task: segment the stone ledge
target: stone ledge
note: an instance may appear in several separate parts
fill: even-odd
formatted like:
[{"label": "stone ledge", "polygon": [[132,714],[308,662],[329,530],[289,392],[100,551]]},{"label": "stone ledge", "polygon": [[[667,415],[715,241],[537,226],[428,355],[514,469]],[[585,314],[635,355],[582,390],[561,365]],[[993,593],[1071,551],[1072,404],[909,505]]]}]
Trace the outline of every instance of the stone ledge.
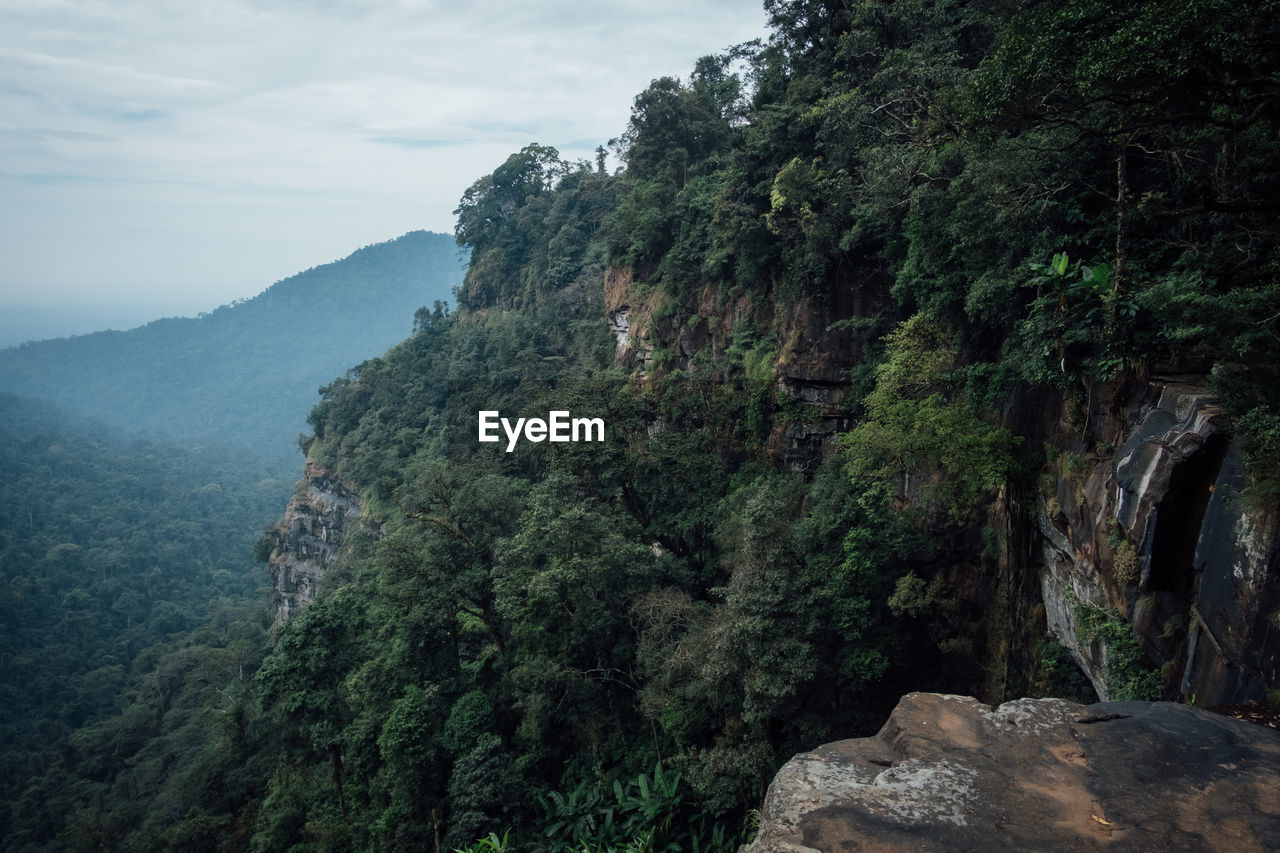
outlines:
[{"label": "stone ledge", "polygon": [[914,693],[904,697],[876,737],[835,742],[792,758],[777,774],[766,796],[760,831],[747,853],[808,853],[812,851],[1135,851],[1260,851],[1280,849],[1280,732],[1173,703],[1113,702],[1084,706],[1058,699],[1022,699],[993,708],[967,697]]}]

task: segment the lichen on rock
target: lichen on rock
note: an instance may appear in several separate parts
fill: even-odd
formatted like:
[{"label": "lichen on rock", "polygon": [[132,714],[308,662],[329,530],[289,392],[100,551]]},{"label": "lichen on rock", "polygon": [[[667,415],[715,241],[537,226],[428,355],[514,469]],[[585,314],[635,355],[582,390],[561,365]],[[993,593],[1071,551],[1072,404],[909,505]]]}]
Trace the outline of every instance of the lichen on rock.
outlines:
[{"label": "lichen on rock", "polygon": [[1086,706],[1057,699],[1021,699],[993,708],[967,697],[914,693],[905,695],[877,736],[828,744],[789,760],[769,786],[758,835],[746,853],[807,853],[811,851],[843,851],[1135,850],[1269,850],[1280,840],[1280,739],[1274,731],[1201,710],[1171,703],[1119,702]]}]

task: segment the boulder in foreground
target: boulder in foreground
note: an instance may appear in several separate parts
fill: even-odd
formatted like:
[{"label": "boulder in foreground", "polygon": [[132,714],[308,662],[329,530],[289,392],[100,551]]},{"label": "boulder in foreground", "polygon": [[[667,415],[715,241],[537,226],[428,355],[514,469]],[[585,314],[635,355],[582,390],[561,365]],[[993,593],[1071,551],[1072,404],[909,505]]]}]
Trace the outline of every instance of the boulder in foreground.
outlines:
[{"label": "boulder in foreground", "polygon": [[780,770],[768,790],[758,837],[747,853],[798,853],[802,851],[1160,851],[1255,851],[1280,849],[1280,733],[1181,704],[1113,701],[1087,706],[1056,699],[1023,699],[992,708],[970,698],[913,692],[904,697],[876,737],[835,742],[795,757]]}]

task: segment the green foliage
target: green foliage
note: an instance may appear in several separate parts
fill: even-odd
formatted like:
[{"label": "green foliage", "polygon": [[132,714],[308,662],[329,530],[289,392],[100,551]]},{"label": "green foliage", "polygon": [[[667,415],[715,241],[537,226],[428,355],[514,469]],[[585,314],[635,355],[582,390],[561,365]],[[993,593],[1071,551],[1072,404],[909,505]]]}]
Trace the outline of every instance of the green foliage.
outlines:
[{"label": "green foliage", "polygon": [[538,289],[568,285],[587,260],[592,237],[614,202],[613,181],[584,162],[571,164],[561,160],[557,149],[532,143],[509,157],[503,165],[468,188],[454,213],[458,217],[457,244],[471,249],[472,259],[459,292],[460,301],[471,309],[492,305],[508,306],[529,301]]},{"label": "green foliage", "polygon": [[616,778],[607,794],[584,781],[568,792],[551,791],[540,799],[543,810],[545,849],[552,851],[606,851],[616,850],[677,851],[693,850],[724,851],[735,848],[737,841],[720,822],[709,824],[690,810],[680,773],[665,773],[659,761],[651,773],[642,772],[626,782]]},{"label": "green foliage", "polygon": [[[79,685],[98,720],[122,685],[137,685],[111,724],[75,735],[76,762],[29,785],[15,812],[43,840],[65,827],[67,842],[256,849],[726,849],[781,760],[825,740],[873,731],[905,690],[997,691],[1018,683],[1063,696],[1089,693],[1061,647],[1017,648],[1044,631],[1005,631],[1022,593],[980,511],[1021,475],[1012,423],[1038,428],[1023,404],[1030,394],[1086,396],[1158,361],[1212,373],[1244,437],[1256,498],[1274,503],[1277,422],[1278,116],[1275,3],[1238,7],[1216,0],[996,4],[949,0],[768,0],[772,38],[699,61],[687,81],[660,78],[638,96],[617,151],[627,165],[619,175],[529,144],[472,185],[459,202],[457,241],[472,252],[457,310],[419,309],[410,338],[325,385],[302,443],[311,460],[360,489],[368,526],[329,569],[317,600],[283,628],[259,668],[250,634],[198,655],[181,646],[144,659],[136,682],[115,651],[87,661]],[[109,606],[126,629],[192,626],[185,611],[92,579],[106,555],[100,537],[47,535],[27,555],[61,583],[50,609],[72,648]],[[656,367],[641,381],[616,368],[600,285],[607,263],[631,267],[633,305],[657,306],[649,332]],[[474,441],[479,409],[521,418],[561,409],[605,418],[604,444],[493,446]],[[1103,644],[1113,696],[1157,696],[1160,685],[1119,614],[1081,609],[1082,634]],[[803,472],[782,469],[793,434],[837,417],[850,419],[841,452]],[[854,394],[840,411],[793,397],[779,379],[826,382],[847,370]],[[69,465],[67,446],[40,448],[22,482],[36,486]],[[229,750],[176,739],[216,710]],[[41,527],[28,504],[10,502],[9,530]],[[1082,477],[1085,456],[1055,451],[1057,464]],[[138,757],[118,789],[111,754]],[[222,705],[201,689],[201,672],[231,693]],[[1119,580],[1132,580],[1125,543],[1115,540]],[[161,793],[130,805],[124,789]]]},{"label": "green foliage", "polygon": [[1010,432],[979,417],[953,385],[952,375],[957,362],[957,352],[946,327],[920,313],[907,321],[888,337],[888,361],[878,370],[876,388],[864,399],[865,418],[842,439],[850,476],[868,489],[885,482],[910,501],[945,512],[953,521],[964,521],[980,503],[1002,485],[1012,463],[1012,449],[1017,442]]},{"label": "green foliage", "polygon": [[[0,500],[0,650],[1,731],[0,778],[14,817],[0,829],[6,847],[54,835],[78,805],[94,804],[94,815],[117,811],[141,820],[138,803],[113,795],[101,769],[117,751],[137,759],[128,781],[142,795],[153,796],[162,782],[157,764],[178,754],[189,761],[205,747],[209,713],[183,703],[195,700],[194,681],[204,677],[200,701],[215,699],[214,686],[238,695],[244,666],[251,675],[261,651],[262,630],[247,610],[266,575],[250,559],[250,546],[283,505],[284,484],[244,470],[244,460],[218,447],[186,448],[125,437],[42,404],[0,394],[0,474],[7,485]],[[195,651],[185,638],[213,617],[245,619],[234,642],[204,630],[201,641],[235,647]],[[78,774],[85,784],[79,791],[62,783]],[[183,650],[165,659],[163,650],[170,641]],[[153,738],[142,757],[137,753],[144,738]],[[192,781],[174,778],[175,789]],[[178,726],[190,742],[179,743]]]},{"label": "green foliage", "polygon": [[1249,411],[1240,419],[1239,428],[1245,439],[1245,452],[1253,478],[1253,497],[1263,508],[1274,509],[1280,506],[1280,416],[1267,407],[1259,406]]},{"label": "green foliage", "polygon": [[65,843],[148,849],[176,845],[198,850],[242,849],[244,821],[252,819],[275,757],[252,697],[252,675],[267,649],[265,608],[222,608],[207,624],[170,642],[153,645],[139,655],[118,693],[117,710],[86,725],[42,757],[43,765],[12,781],[24,784],[11,802],[5,838],[6,850],[63,849]]},{"label": "green foliage", "polygon": [[741,371],[741,375],[752,390],[771,385],[775,377],[775,369],[776,351],[774,342],[768,337],[760,336],[748,327],[740,330],[735,329],[730,344],[725,353],[728,368],[731,374]]},{"label": "green foliage", "polygon": [[1052,639],[1044,639],[1036,649],[1038,663],[1036,680],[1034,686],[1036,696],[1058,697],[1086,704],[1094,702],[1097,698],[1089,681],[1064,646]]},{"label": "green foliage", "polygon": [[1157,700],[1161,698],[1163,687],[1160,671],[1150,668],[1129,624],[1118,612],[1078,603],[1075,607],[1079,639],[1085,642],[1097,641],[1103,646],[1104,674],[1110,698],[1114,700]]},{"label": "green foliage", "polygon": [[609,261],[634,267],[678,293],[693,289],[696,285],[721,278],[727,257],[716,224],[724,183],[723,156],[737,138],[744,111],[741,80],[730,71],[731,56],[700,58],[687,84],[668,76],[655,81],[635,99],[627,131],[619,141],[627,166],[620,188],[618,204],[604,231]]},{"label": "green foliage", "polygon": [[1031,383],[1064,387],[1081,375],[1096,381],[1110,381],[1136,354],[1130,339],[1130,331],[1138,310],[1137,300],[1116,290],[1109,265],[1088,266],[1079,260],[1070,268],[1067,253],[1054,254],[1051,264],[1029,264],[1034,275],[1025,285],[1037,291],[1017,329],[1015,340],[1020,351],[1018,361],[1024,379]]},{"label": "green foliage", "polygon": [[508,830],[500,839],[497,834],[492,832],[486,837],[477,840],[463,848],[454,848],[454,853],[506,853],[510,848]]},{"label": "green foliage", "polygon": [[966,623],[958,600],[947,593],[945,585],[940,577],[935,577],[927,583],[912,571],[898,579],[893,593],[888,599],[888,608],[893,615],[923,622],[927,625],[929,635],[943,654],[969,654],[973,652],[972,637],[977,626]]},{"label": "green foliage", "polygon": [[448,785],[448,794],[451,811],[446,842],[450,846],[464,843],[488,826],[508,824],[518,804],[520,784],[511,760],[512,756],[506,752],[498,735],[487,732],[478,738],[474,747],[458,757],[453,766]]}]

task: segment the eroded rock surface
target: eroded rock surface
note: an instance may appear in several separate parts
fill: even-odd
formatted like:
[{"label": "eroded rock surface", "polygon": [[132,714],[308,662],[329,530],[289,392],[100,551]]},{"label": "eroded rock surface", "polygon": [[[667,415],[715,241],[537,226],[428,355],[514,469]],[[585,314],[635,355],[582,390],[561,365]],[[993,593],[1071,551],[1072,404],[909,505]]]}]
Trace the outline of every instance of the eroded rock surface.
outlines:
[{"label": "eroded rock surface", "polygon": [[1119,612],[1130,623],[1149,660],[1162,669],[1166,695],[1203,705],[1261,701],[1280,675],[1280,637],[1272,625],[1280,600],[1280,535],[1274,515],[1249,501],[1241,444],[1207,386],[1183,381],[1150,381],[1124,403],[1112,406],[1113,416],[1098,431],[1116,445],[1113,454],[1062,453],[1067,462],[1051,493],[1043,495],[1045,508],[1039,520],[1042,546],[1041,589],[1048,627],[1082,667],[1102,700],[1115,696],[1108,681],[1105,644],[1084,635],[1077,624],[1080,605]]},{"label": "eroded rock surface", "polygon": [[792,758],[778,773],[768,791],[758,837],[747,853],[800,853],[804,851],[1232,851],[1280,850],[1280,733],[1187,706],[1168,703],[1114,702],[1086,706],[1055,699],[1013,701],[994,709],[968,697],[915,693],[905,696],[876,737],[835,742]]},{"label": "eroded rock surface", "polygon": [[318,583],[328,566],[336,557],[351,524],[361,513],[359,493],[330,473],[308,459],[299,485],[274,533],[275,546],[270,559],[278,623],[286,622],[296,610],[314,599]]},{"label": "eroded rock surface", "polygon": [[[1186,362],[1071,393],[1019,392],[1005,411],[1007,424],[1031,448],[1043,444],[1047,460],[1034,494],[1014,485],[999,498],[989,530],[1004,530],[997,562],[1007,570],[1009,581],[984,570],[981,559],[941,570],[957,597],[977,609],[1017,588],[1007,613],[987,613],[993,635],[1017,638],[1008,644],[1016,660],[982,664],[1035,681],[1030,653],[1049,632],[1086,674],[1098,699],[1164,697],[1202,706],[1264,702],[1280,684],[1280,520],[1273,509],[1253,505],[1240,436],[1218,404],[1206,362]],[[665,371],[712,371],[714,381],[739,382],[749,360],[758,382],[765,377],[779,411],[765,452],[777,465],[810,473],[837,452],[836,437],[855,426],[857,370],[883,328],[877,320],[891,303],[887,282],[868,272],[850,271],[847,283],[820,297],[803,295],[780,302],[707,284],[699,293],[671,294],[633,269],[614,267],[604,272],[604,305],[616,343],[615,360],[640,381],[659,381]],[[917,498],[921,485],[944,476],[935,470],[902,480],[900,498]],[[1132,630],[1142,659],[1135,662],[1128,636],[1117,638],[1113,629],[1123,621]],[[648,426],[652,436],[666,427],[657,419]]]},{"label": "eroded rock surface", "polygon": [[[887,282],[862,272],[824,298],[803,296],[780,305],[769,299],[759,300],[744,292],[725,294],[716,283],[707,284],[698,295],[671,311],[669,296],[659,285],[638,281],[632,268],[612,267],[604,275],[605,311],[616,342],[615,361],[641,379],[651,376],[659,350],[668,369],[688,370],[696,354],[707,351],[722,355],[735,341],[772,339],[768,347],[775,390],[795,404],[785,424],[779,425],[770,441],[773,452],[781,463],[794,470],[812,470],[835,451],[834,435],[852,428],[849,372],[865,361],[865,345],[880,334],[867,331],[887,300]],[[867,319],[866,329],[849,322],[851,318]]]}]

